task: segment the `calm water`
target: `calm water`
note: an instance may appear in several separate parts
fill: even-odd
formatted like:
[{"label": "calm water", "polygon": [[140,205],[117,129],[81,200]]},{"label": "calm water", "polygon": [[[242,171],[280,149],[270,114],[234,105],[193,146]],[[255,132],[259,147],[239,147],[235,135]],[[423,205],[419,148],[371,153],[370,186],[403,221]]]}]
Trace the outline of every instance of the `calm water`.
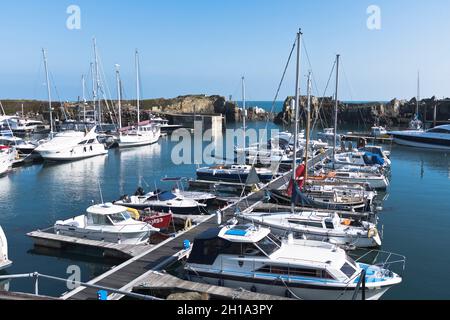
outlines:
[{"label": "calm water", "polygon": [[[68,266],[77,265],[82,269],[82,280],[87,281],[104,272],[120,262],[52,251],[33,252],[33,243],[25,234],[31,231],[51,226],[56,220],[68,218],[81,213],[94,201],[100,202],[99,182],[105,200],[113,200],[124,194],[133,193],[138,185],[152,190],[156,182],[159,187],[173,187],[160,182],[161,177],[168,176],[195,177],[195,165],[172,165],[171,154],[174,143],[168,138],[163,138],[158,145],[123,151],[111,150],[108,156],[89,159],[73,163],[54,165],[37,165],[18,169],[6,177],[0,179],[0,222],[8,237],[11,258],[15,264],[6,271],[11,274],[35,272],[64,277]],[[446,272],[450,267],[450,257],[446,246],[450,243],[450,204],[448,200],[450,188],[450,157],[443,153],[408,149],[394,146],[392,152],[392,185],[379,222],[384,225],[384,250],[396,252],[407,256],[407,265],[403,284],[391,290],[385,297],[389,299],[449,299],[450,295],[446,289],[450,282]],[[64,285],[41,279],[41,293],[55,295],[66,291]],[[30,291],[34,288],[31,280],[15,280],[10,283],[11,290]],[[261,129],[265,124],[252,124]]]}]

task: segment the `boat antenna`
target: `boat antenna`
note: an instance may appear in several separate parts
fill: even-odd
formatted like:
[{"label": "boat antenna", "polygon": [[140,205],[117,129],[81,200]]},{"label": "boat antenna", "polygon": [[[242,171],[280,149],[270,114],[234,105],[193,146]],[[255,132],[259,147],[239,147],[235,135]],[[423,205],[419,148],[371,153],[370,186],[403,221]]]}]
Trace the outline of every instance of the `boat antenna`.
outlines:
[{"label": "boat antenna", "polygon": [[335,169],[335,161],[337,140],[337,127],[338,123],[337,119],[338,115],[338,104],[339,104],[338,100],[338,96],[339,76],[339,70],[340,54],[336,54],[336,81],[335,100],[334,121],[334,136],[333,157],[333,169]]},{"label": "boat antenna", "polygon": [[103,193],[102,195],[102,190],[99,180],[98,183],[99,191],[101,199],[101,203],[104,204]]},{"label": "boat antenna", "polygon": [[[297,151],[298,149],[298,128],[299,108],[300,102],[299,104],[300,96],[300,70],[301,48],[301,42],[302,32],[300,28],[297,34],[297,57],[296,76],[295,99],[295,110],[294,133],[294,144],[293,167],[293,183],[296,183]],[[295,211],[295,204],[296,203],[292,202],[291,207],[292,213],[296,212]]]}]

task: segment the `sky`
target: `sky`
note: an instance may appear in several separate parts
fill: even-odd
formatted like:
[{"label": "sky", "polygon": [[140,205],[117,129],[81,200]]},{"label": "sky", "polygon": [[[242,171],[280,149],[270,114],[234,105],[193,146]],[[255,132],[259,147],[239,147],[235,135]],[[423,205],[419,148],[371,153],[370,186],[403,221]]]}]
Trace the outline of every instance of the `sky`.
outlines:
[{"label": "sky", "polygon": [[[0,57],[0,99],[47,99],[41,48],[47,49],[54,101],[77,100],[82,94],[81,76],[89,76],[90,64],[93,60],[92,38],[96,38],[101,63],[110,97],[116,98],[114,64],[120,64],[125,96],[129,99],[135,99],[135,82],[134,51],[138,49],[140,54],[142,98],[174,97],[187,94],[217,94],[238,99],[241,95],[241,76],[246,76],[247,100],[273,100],[298,28],[304,32],[301,65],[301,91],[305,92],[307,71],[311,69],[314,75],[315,85],[313,94],[332,96],[334,91],[334,81],[325,89],[337,52],[342,56],[339,92],[340,100],[390,100],[396,97],[409,99],[417,94],[417,74],[420,69],[421,97],[450,96],[450,42],[448,38],[450,30],[450,2],[446,0],[412,1],[400,0],[320,0],[316,1],[296,0],[167,0],[163,1],[143,0],[114,1],[60,0],[18,0],[0,2],[0,39],[2,46]],[[278,100],[295,93],[295,58],[291,63]],[[66,12],[70,4],[80,7],[80,29],[67,29],[67,20],[72,16]],[[366,12],[372,4],[380,9],[380,28],[369,29],[366,22],[375,16]],[[88,98],[92,96],[88,77]]]}]

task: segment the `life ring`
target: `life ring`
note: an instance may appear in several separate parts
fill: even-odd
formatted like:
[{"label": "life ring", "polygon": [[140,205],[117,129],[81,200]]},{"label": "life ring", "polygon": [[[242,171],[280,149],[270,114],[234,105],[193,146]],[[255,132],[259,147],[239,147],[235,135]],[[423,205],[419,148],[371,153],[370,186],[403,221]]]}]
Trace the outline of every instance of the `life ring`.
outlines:
[{"label": "life ring", "polygon": [[345,219],[342,221],[342,225],[346,226],[350,226],[351,224],[351,220],[349,219]]},{"label": "life ring", "polygon": [[140,214],[138,210],[136,209],[130,208],[126,208],[128,213],[130,213],[130,214],[134,220],[139,220],[140,218]]}]

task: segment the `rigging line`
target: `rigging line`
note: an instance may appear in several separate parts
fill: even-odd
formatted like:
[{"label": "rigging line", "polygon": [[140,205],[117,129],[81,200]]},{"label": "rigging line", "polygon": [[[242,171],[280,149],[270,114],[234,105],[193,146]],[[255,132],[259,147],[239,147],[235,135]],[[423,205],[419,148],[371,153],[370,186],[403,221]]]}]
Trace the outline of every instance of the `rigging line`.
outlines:
[{"label": "rigging line", "polygon": [[[114,125],[115,121],[113,120],[116,120],[116,122],[118,118],[114,108],[110,108],[108,101],[108,94],[110,98],[111,97],[112,97],[107,80],[106,79],[105,73],[100,55],[98,54],[99,67],[100,71],[100,88],[99,88],[102,93],[103,99],[107,108],[110,118]],[[103,84],[105,84],[106,89],[105,93]],[[111,105],[113,105],[112,100],[113,99],[110,99]],[[111,113],[111,109],[113,110]],[[113,118],[115,117],[116,119]]]},{"label": "rigging line", "polygon": [[[335,60],[331,69],[330,75],[328,79],[327,84],[325,87],[325,90],[320,101],[319,108],[318,107],[319,112],[319,116],[323,109],[323,103],[325,100],[325,96],[327,92],[328,88],[329,84],[330,86],[331,79],[333,76],[334,68],[335,70],[337,61]],[[324,113],[325,124],[327,125],[325,114]],[[322,127],[323,125],[323,120],[322,122]],[[315,125],[314,123],[314,129],[315,127],[316,123]]]},{"label": "rigging line", "polygon": [[316,93],[317,97],[320,93],[319,86],[318,88],[317,82],[315,76],[315,72],[314,74],[312,64],[311,62],[304,38],[304,35],[302,38],[302,42],[307,59],[309,67],[310,68],[313,82],[313,89],[315,88]]}]

